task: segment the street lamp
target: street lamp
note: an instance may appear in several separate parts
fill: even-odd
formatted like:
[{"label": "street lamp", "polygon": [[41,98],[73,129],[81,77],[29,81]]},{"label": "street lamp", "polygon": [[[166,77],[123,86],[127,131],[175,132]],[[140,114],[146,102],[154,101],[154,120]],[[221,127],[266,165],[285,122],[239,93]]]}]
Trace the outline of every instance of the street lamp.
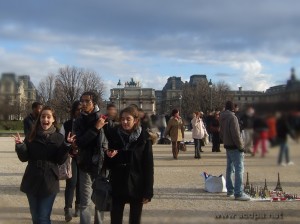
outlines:
[{"label": "street lamp", "polygon": [[118,98],[118,111],[120,111],[120,103],[121,97],[120,92],[121,88],[120,90],[122,84],[121,83],[120,78],[117,84],[119,92],[118,95],[117,100]]},{"label": "street lamp", "polygon": [[212,111],[212,87],[213,85],[211,79],[210,80],[208,83],[208,85],[210,89],[210,111]]},{"label": "street lamp", "polygon": [[181,113],[181,105],[182,95],[179,95],[179,97],[180,109],[179,107],[180,116],[182,116]]}]

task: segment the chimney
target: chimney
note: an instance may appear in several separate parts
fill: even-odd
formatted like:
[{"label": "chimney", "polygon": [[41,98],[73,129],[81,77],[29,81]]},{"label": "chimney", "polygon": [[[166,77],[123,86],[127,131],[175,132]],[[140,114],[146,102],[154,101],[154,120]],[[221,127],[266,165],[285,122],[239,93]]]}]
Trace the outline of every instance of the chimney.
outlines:
[{"label": "chimney", "polygon": [[242,91],[242,87],[239,87],[239,91],[241,92]]}]

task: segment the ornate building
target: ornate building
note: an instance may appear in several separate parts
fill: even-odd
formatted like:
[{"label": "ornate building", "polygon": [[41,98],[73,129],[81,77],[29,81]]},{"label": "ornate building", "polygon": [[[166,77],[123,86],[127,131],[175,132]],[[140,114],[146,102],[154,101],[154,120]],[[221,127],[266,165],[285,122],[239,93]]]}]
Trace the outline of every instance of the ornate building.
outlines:
[{"label": "ornate building", "polygon": [[291,70],[291,74],[290,78],[285,85],[280,85],[271,87],[268,89],[266,91],[260,99],[259,104],[258,102],[257,107],[259,110],[266,111],[280,111],[284,110],[288,111],[293,110],[300,110],[300,81],[296,77],[295,70],[293,67]]},{"label": "ornate building", "polygon": [[182,94],[182,88],[184,83],[181,81],[181,77],[177,77],[173,76],[168,78],[166,83],[162,90],[158,91],[155,92],[156,97],[157,101],[156,100],[157,113],[160,114],[170,114],[173,108],[178,108],[178,110],[181,106]]},{"label": "ornate building", "polygon": [[251,105],[255,104],[259,102],[264,93],[265,92],[260,91],[246,90],[242,90],[242,87],[238,87],[240,88],[236,91],[230,91],[230,93],[233,97],[233,102],[239,106],[240,110],[242,110],[246,109],[247,105]]},{"label": "ornate building", "polygon": [[32,102],[36,101],[37,95],[36,89],[33,84],[30,80],[30,76],[25,75],[17,76],[13,73],[2,73],[0,81],[0,106],[1,110],[0,113],[0,119],[18,120],[23,118],[27,113],[26,108],[33,103]]},{"label": "ornate building", "polygon": [[116,105],[119,110],[121,110],[128,106],[132,104],[134,104],[141,108],[147,113],[151,115],[156,113],[156,107],[155,90],[151,88],[143,88],[141,87],[139,82],[134,81],[132,77],[129,82],[125,82],[123,89],[120,79],[117,85],[119,86],[110,90],[110,101]]}]

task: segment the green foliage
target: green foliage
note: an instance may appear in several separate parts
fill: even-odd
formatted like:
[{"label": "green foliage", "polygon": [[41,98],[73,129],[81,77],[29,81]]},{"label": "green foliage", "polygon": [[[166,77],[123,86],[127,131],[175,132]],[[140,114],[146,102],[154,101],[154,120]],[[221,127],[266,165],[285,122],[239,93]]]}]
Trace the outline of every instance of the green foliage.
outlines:
[{"label": "green foliage", "polygon": [[23,130],[23,121],[0,121],[0,130]]}]

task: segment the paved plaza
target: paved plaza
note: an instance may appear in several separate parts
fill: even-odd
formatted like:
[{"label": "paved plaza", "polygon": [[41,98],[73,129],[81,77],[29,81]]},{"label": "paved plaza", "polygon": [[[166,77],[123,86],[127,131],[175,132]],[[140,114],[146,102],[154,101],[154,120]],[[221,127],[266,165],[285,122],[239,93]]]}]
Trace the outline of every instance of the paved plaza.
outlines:
[{"label": "paved plaza", "polygon": [[[155,176],[154,197],[150,204],[144,205],[142,223],[181,223],[185,224],[194,223],[300,223],[300,201],[288,202],[260,202],[254,201],[242,202],[226,197],[226,193],[208,193],[204,191],[204,180],[199,174],[204,171],[214,175],[225,174],[226,164],[225,151],[222,147],[222,153],[211,153],[211,145],[205,146],[200,160],[194,159],[194,145],[187,145],[187,152],[180,152],[178,161],[171,158],[171,145],[155,145],[153,149],[155,164]],[[0,137],[0,223],[31,223],[30,215],[26,195],[19,190],[21,179],[27,163],[23,163],[19,161],[14,151],[14,143],[12,138],[6,137]],[[300,195],[300,145],[290,140],[290,156],[295,165],[282,167],[276,164],[279,147],[271,148],[264,159],[259,156],[253,157],[246,155],[245,160],[245,178],[248,171],[251,184],[264,187],[265,178],[269,189],[274,189],[277,182],[277,173],[280,172],[281,184],[284,191]],[[65,183],[61,180],[61,191],[58,195],[55,202],[52,215],[52,223],[65,223],[63,214],[64,202],[63,192]],[[127,206],[123,223],[128,223],[128,208]],[[105,223],[110,223],[109,213],[105,213]],[[72,223],[79,223],[79,218],[73,218]]]}]

